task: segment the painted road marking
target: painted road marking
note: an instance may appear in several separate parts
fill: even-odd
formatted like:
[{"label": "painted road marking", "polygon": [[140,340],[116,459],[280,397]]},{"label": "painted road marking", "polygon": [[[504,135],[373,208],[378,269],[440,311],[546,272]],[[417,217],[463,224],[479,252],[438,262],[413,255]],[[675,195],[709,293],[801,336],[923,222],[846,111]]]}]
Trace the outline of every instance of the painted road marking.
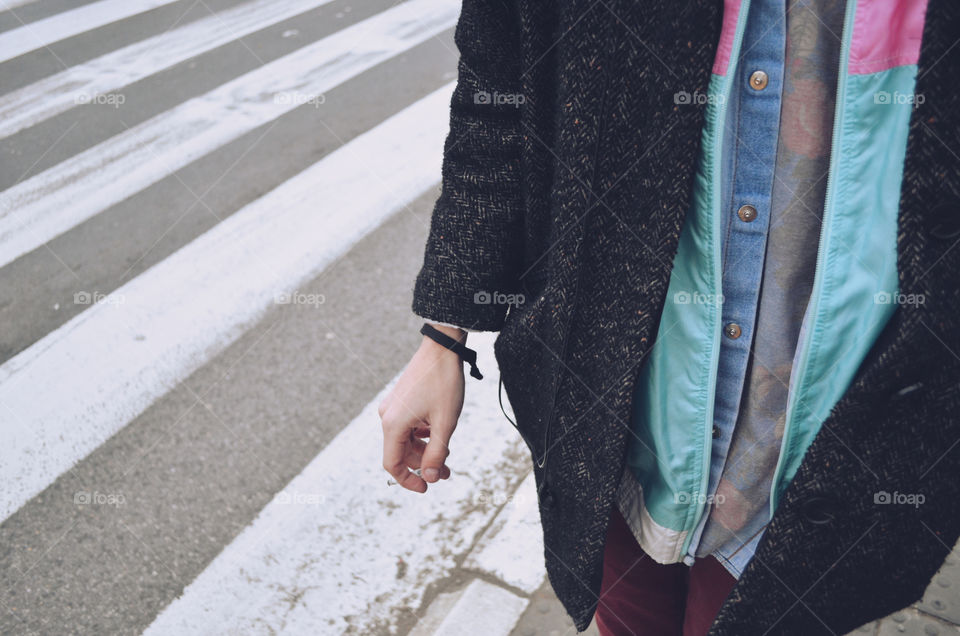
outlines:
[{"label": "painted road marking", "polygon": [[0,520],[5,518],[237,338],[269,309],[279,294],[293,292],[401,208],[435,185],[439,179],[446,129],[453,84],[448,84],[359,136],[267,194],[255,200],[161,262],[96,303],[0,367],[0,409],[4,423],[4,460],[0,465]]},{"label": "painted road marking", "polygon": [[79,105],[107,99],[106,95],[139,80],[249,34],[328,3],[333,0],[257,0],[194,22],[116,50],[94,59],[69,68],[0,97],[0,138],[8,136]]},{"label": "painted road marking", "polygon": [[[386,485],[388,476],[381,467],[382,441],[377,406],[389,387],[373,400],[259,515],[156,619],[144,634],[150,636],[173,634],[327,634],[388,632],[420,607],[429,584],[447,577],[497,510],[496,506],[482,503],[484,494],[513,491],[530,466],[517,459],[524,447],[497,409],[497,381],[489,379],[468,385],[464,408],[450,447],[451,479],[429,487],[425,496]],[[505,590],[497,597],[469,587],[453,609],[462,613],[475,601],[492,599],[499,608],[480,603],[496,627],[518,619],[528,601]],[[495,368],[492,347],[494,334],[470,334],[484,368]],[[462,623],[444,634],[464,633]]]},{"label": "painted road marking", "polygon": [[0,34],[0,62],[10,60],[26,53],[74,36],[174,2],[179,0],[101,0],[33,22]]},{"label": "painted road marking", "polygon": [[261,67],[163,113],[0,193],[0,267],[223,145],[307,102],[322,106],[323,93],[454,25],[460,9],[456,0],[410,0]]}]

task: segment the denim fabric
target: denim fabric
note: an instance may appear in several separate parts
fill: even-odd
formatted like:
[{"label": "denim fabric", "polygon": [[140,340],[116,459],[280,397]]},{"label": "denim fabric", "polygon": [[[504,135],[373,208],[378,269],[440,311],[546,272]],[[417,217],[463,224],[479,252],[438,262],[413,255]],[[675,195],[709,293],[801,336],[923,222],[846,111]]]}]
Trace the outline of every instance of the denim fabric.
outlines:
[{"label": "denim fabric", "polygon": [[[770,206],[776,160],[785,54],[785,0],[751,0],[739,58],[732,72],[733,81],[724,124],[721,204],[722,291],[723,295],[722,326],[714,411],[714,431],[707,492],[715,494],[734,433],[753,339],[770,216]],[[746,545],[734,555],[715,555],[736,577],[754,552]],[[685,563],[691,564],[694,556],[705,556],[699,546],[711,508],[709,504],[694,533]],[[764,71],[768,77],[765,89],[757,90],[750,86],[751,75],[758,70]],[[739,219],[738,210],[744,204],[752,205],[757,211],[756,218],[748,223]],[[739,325],[741,333],[735,340],[725,333],[729,323]]]},{"label": "denim fabric", "polygon": [[[717,435],[712,452],[709,491],[713,496],[708,510],[697,529],[690,553],[700,557],[713,554],[736,577],[752,557],[769,517],[769,494],[783,439],[789,385],[803,319],[814,281],[829,162],[845,0],[792,0],[785,12],[783,0],[755,0],[751,5],[743,47],[724,130],[722,243],[723,259],[724,324],[736,321],[742,332],[738,339],[722,338],[717,380],[714,422]],[[765,89],[758,92],[746,84],[755,69],[763,69],[771,79]],[[745,202],[757,208],[757,219],[746,223],[736,213]]]}]

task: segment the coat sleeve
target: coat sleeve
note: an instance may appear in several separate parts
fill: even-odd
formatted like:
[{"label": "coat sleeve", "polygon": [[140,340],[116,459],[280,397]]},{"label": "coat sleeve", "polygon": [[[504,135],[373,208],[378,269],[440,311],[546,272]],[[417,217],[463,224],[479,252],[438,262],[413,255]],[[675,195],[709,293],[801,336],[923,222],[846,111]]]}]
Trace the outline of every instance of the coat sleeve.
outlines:
[{"label": "coat sleeve", "polygon": [[434,206],[422,267],[415,281],[413,313],[430,320],[455,325],[468,330],[500,330],[507,308],[501,296],[515,291],[523,247],[520,113],[524,97],[520,92],[520,23],[514,0],[464,0],[455,32],[455,42],[459,51],[458,76],[450,107],[450,125],[443,152],[441,193]]}]

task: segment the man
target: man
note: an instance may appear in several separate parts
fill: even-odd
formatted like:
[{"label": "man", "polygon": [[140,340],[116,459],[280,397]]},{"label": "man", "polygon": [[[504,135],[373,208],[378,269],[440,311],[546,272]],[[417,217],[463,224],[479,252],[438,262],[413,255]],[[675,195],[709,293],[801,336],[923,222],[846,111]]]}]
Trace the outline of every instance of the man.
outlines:
[{"label": "man", "polygon": [[[384,466],[403,486],[418,492],[450,474],[444,463],[462,401],[466,331],[499,330],[495,351],[519,431],[533,454],[550,583],[581,631],[594,615],[603,634],[840,634],[916,601],[960,534],[956,501],[960,463],[960,293],[955,278],[960,257],[960,102],[953,79],[960,70],[960,5],[944,0],[780,0],[554,3],[466,0],[455,37],[462,56],[444,157],[443,182],[414,295],[414,311],[434,325],[382,409],[385,439]],[[522,293],[527,302],[511,307],[488,299]]]}]

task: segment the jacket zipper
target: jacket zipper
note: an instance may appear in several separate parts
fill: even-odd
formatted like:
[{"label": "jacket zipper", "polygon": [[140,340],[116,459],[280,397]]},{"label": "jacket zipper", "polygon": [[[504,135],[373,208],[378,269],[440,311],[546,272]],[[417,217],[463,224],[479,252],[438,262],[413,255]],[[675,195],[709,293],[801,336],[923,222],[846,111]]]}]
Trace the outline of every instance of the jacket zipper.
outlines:
[{"label": "jacket zipper", "polygon": [[845,93],[847,70],[849,62],[850,40],[857,0],[847,0],[844,17],[833,126],[830,157],[823,212],[813,286],[809,302],[807,317],[809,321],[795,370],[798,379],[795,384],[791,381],[794,389],[790,394],[779,455],[771,485],[769,514],[772,518],[778,503],[778,486],[783,477],[785,452],[789,447],[789,437],[792,430],[791,424],[796,414],[796,405],[807,370],[808,361],[816,318],[818,301],[823,285],[823,262],[832,213],[834,195],[833,191],[842,131],[842,124],[845,111],[843,97]]},{"label": "jacket zipper", "polygon": [[[715,130],[713,159],[714,167],[710,185],[712,206],[711,219],[714,248],[713,255],[715,278],[714,288],[715,298],[720,299],[722,292],[721,284],[722,278],[720,246],[719,240],[720,232],[719,228],[722,202],[720,200],[720,166],[722,162],[723,140],[723,128],[726,118],[727,107],[738,67],[738,60],[751,0],[743,0],[738,13],[736,30],[724,78],[723,98],[718,106]],[[715,399],[715,387],[717,372],[718,344],[721,334],[722,312],[722,303],[715,302],[715,318],[709,387],[706,412],[710,416],[704,421],[703,458],[699,491],[692,525],[688,529],[680,550],[680,558],[687,554],[694,533],[706,508],[706,489],[708,485],[711,455],[713,403]]]}]

